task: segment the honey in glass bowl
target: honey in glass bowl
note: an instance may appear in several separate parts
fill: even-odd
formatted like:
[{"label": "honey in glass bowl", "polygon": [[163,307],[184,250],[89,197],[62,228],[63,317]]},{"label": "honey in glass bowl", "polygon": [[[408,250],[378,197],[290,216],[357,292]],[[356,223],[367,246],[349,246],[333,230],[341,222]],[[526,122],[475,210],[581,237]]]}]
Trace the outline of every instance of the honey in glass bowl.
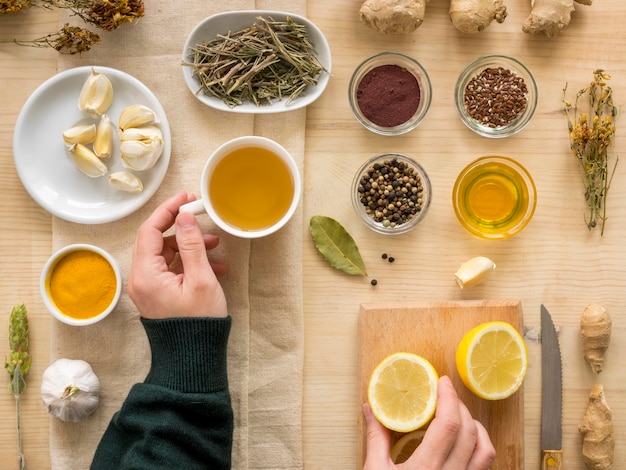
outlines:
[{"label": "honey in glass bowl", "polygon": [[520,232],[529,222],[533,216],[536,204],[536,191],[534,183],[528,171],[514,160],[507,157],[488,156],[480,158],[468,165],[459,175],[453,189],[453,204],[456,215],[460,222],[470,233],[486,239],[508,238]]}]

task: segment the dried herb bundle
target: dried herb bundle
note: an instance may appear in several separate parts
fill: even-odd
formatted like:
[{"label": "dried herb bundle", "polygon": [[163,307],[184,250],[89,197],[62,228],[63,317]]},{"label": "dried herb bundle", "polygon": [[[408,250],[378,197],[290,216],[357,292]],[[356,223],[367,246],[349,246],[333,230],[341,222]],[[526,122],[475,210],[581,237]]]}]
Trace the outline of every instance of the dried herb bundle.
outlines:
[{"label": "dried herb bundle", "polygon": [[101,41],[99,35],[86,29],[75,26],[70,26],[66,23],[59,31],[33,40],[22,40],[16,39],[9,41],[0,41],[1,42],[12,42],[18,45],[43,48],[50,47],[63,54],[74,54],[88,51],[96,44]]},{"label": "dried herb bundle", "polygon": [[32,0],[0,0],[0,14],[7,14],[19,12],[34,5]]},{"label": "dried herb bundle", "polygon": [[142,0],[38,0],[46,7],[67,8],[84,21],[106,31],[112,31],[127,23],[131,23],[144,16],[144,5]]},{"label": "dried herb bundle", "polygon": [[324,69],[309,38],[305,25],[295,23],[289,18],[285,21],[276,21],[259,17],[253,26],[234,33],[219,35],[213,40],[199,44],[191,51],[190,62],[183,62],[183,66],[193,67],[193,74],[200,82],[198,93],[219,98],[232,108],[247,101],[254,102],[257,106],[270,104],[272,100],[287,98],[287,105],[304,92],[307,86],[317,85],[317,77]]},{"label": "dried herb bundle", "polygon": [[21,442],[20,405],[20,396],[25,390],[26,386],[25,377],[29,370],[32,359],[28,351],[29,346],[27,310],[24,303],[13,308],[10,315],[9,326],[9,335],[10,355],[5,364],[5,368],[10,375],[9,391],[14,395],[16,402],[16,408],[18,439],[18,453],[19,469],[22,470],[26,468]]},{"label": "dried herb bundle", "polygon": [[[615,123],[618,112],[613,103],[613,89],[605,83],[611,77],[604,71],[600,69],[593,72],[594,78],[589,86],[578,91],[574,106],[564,98],[564,104],[568,122],[570,146],[579,163],[583,176],[586,189],[585,196],[589,210],[589,217],[585,219],[588,229],[593,229],[600,222],[602,236],[607,218],[606,211],[607,195],[618,160],[617,157],[613,165],[609,165],[609,155],[608,150],[612,142],[616,130]],[[565,95],[567,91],[567,84],[563,90]]]}]

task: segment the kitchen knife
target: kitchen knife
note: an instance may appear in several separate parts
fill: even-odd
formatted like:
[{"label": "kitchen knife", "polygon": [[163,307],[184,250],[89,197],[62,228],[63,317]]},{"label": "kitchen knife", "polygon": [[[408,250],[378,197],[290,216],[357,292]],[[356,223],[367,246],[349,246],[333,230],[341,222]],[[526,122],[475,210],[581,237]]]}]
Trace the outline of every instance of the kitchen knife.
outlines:
[{"label": "kitchen knife", "polygon": [[545,306],[541,304],[541,334],[542,356],[542,403],[541,436],[542,461],[541,470],[560,470],[562,466],[562,369],[560,348],[555,327],[551,317]]}]

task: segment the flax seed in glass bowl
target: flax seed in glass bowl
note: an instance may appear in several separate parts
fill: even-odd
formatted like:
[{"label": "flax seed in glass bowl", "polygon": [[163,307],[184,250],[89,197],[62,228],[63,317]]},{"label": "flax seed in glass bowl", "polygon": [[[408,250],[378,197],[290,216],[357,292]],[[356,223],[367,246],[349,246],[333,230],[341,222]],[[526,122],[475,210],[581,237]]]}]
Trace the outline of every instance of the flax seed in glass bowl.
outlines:
[{"label": "flax seed in glass bowl", "polygon": [[370,229],[380,234],[393,235],[406,233],[416,227],[425,217],[431,202],[432,192],[430,180],[423,167],[412,159],[404,155],[393,153],[388,153],[375,156],[366,161],[358,170],[354,177],[351,190],[353,207],[360,220]]},{"label": "flax seed in glass bowl", "polygon": [[459,76],[455,89],[455,106],[462,121],[469,129],[482,136],[493,138],[501,138],[510,136],[522,130],[530,121],[535,111],[537,103],[537,87],[531,72],[515,58],[495,54],[480,57],[471,62]]}]

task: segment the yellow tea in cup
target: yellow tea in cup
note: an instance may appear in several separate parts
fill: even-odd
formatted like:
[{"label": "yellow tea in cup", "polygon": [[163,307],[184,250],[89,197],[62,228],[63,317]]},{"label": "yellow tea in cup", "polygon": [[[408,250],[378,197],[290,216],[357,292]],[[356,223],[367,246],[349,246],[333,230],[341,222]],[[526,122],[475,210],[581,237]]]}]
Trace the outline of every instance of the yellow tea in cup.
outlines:
[{"label": "yellow tea in cup", "polygon": [[289,210],[294,198],[295,185],[290,171],[286,163],[278,156],[267,148],[250,146],[237,148],[225,155],[215,165],[208,179],[208,195],[215,213],[228,225],[244,231],[259,231],[272,226],[281,220]]},{"label": "yellow tea in cup", "polygon": [[483,238],[507,238],[521,231],[531,219],[536,205],[536,192],[533,180],[525,169],[512,159],[505,157],[483,157],[468,165],[460,174],[453,188],[453,206],[458,219],[468,231]]}]

